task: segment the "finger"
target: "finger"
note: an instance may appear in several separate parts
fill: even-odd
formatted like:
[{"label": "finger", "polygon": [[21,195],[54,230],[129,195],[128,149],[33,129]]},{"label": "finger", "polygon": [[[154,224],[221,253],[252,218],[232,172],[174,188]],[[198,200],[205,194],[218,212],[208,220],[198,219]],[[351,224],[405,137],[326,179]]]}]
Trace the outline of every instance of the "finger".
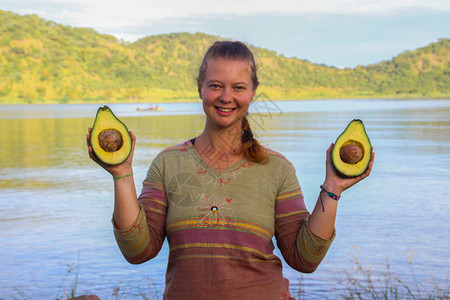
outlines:
[{"label": "finger", "polygon": [[90,144],[89,142],[87,147],[88,149],[88,153],[90,158],[97,163],[99,163],[99,162],[96,155],[95,154],[91,145]]},{"label": "finger", "polygon": [[374,162],[375,157],[375,153],[373,151],[371,154],[371,158],[369,162],[368,169],[369,170],[371,170]]},{"label": "finger", "polygon": [[131,152],[128,158],[129,161],[132,161],[133,159],[135,147],[136,141],[136,136],[131,132],[133,131],[129,131],[129,132],[132,142]]},{"label": "finger", "polygon": [[334,142],[333,144],[332,142],[327,150],[327,153],[331,153],[334,146]]},{"label": "finger", "polygon": [[367,176],[370,174],[373,166],[375,157],[375,153],[372,153],[371,157],[371,161],[369,163],[367,170],[366,169]]},{"label": "finger", "polygon": [[371,161],[369,163],[367,168],[364,172],[360,177],[361,177],[360,180],[361,180],[369,176],[371,172],[373,165],[374,158],[375,154],[373,152],[371,156]]},{"label": "finger", "polygon": [[88,147],[89,151],[89,156],[93,161],[106,170],[107,170],[107,166],[101,161],[99,160],[93,151],[91,146]]},{"label": "finger", "polygon": [[326,162],[330,161],[332,149],[333,149],[334,144],[332,143],[329,147],[326,152]]},{"label": "finger", "polygon": [[132,141],[132,151],[134,151],[136,139],[136,136],[131,132],[133,131],[129,131],[130,136]]},{"label": "finger", "polygon": [[86,137],[87,139],[87,143],[88,147],[90,145],[90,141],[92,129],[91,127],[88,127],[88,133]]},{"label": "finger", "polygon": [[96,158],[96,157],[94,153],[93,152],[92,146],[89,145],[88,147],[88,151],[90,158],[94,160],[95,162]]},{"label": "finger", "polygon": [[93,152],[92,149],[93,148],[89,146],[88,149],[89,156],[94,162],[98,163],[97,158]]}]

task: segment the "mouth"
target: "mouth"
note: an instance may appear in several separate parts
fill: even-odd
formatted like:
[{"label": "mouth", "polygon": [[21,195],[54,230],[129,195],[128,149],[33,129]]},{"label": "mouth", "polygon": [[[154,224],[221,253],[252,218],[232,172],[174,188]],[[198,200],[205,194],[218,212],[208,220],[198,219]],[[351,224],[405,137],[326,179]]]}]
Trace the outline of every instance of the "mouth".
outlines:
[{"label": "mouth", "polygon": [[231,112],[236,109],[234,108],[227,108],[219,107],[215,107],[217,110],[222,112],[227,113]]}]

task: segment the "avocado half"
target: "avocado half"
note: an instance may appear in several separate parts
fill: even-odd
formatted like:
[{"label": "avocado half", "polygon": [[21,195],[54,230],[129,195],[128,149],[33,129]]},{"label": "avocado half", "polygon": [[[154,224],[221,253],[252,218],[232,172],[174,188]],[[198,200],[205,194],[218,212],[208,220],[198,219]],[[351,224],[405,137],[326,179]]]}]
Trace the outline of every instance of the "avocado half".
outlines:
[{"label": "avocado half", "polygon": [[127,159],[131,152],[132,142],[131,137],[127,128],[126,125],[117,118],[109,107],[105,105],[97,110],[96,117],[92,129],[90,137],[90,142],[94,153],[98,159],[107,164],[112,165],[120,164]]},{"label": "avocado half", "polygon": [[356,177],[364,173],[368,167],[370,160],[371,160],[372,148],[370,141],[362,121],[358,119],[353,119],[342,133],[337,139],[332,150],[332,162],[336,170],[341,177],[349,178]]}]

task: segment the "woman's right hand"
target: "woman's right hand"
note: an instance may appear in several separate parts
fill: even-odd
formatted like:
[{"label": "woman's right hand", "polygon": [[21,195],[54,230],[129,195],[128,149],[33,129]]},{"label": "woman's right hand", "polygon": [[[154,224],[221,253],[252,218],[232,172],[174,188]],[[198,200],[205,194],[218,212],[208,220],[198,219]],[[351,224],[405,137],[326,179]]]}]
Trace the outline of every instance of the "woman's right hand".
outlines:
[{"label": "woman's right hand", "polygon": [[123,163],[116,165],[112,165],[106,164],[97,158],[93,151],[92,146],[90,142],[90,138],[92,130],[89,126],[88,133],[86,137],[89,156],[92,160],[102,167],[114,177],[117,177],[132,173],[133,171],[132,167],[132,163],[134,151],[135,146],[136,138],[133,133],[129,131],[131,137],[132,143],[131,152],[127,159]]},{"label": "woman's right hand", "polygon": [[332,163],[332,150],[334,146],[333,142],[327,150],[326,167],[326,177],[323,186],[326,190],[339,195],[344,191],[357,183],[370,175],[373,166],[375,155],[372,147],[371,158],[368,167],[360,176],[351,178],[343,178],[338,175]]}]

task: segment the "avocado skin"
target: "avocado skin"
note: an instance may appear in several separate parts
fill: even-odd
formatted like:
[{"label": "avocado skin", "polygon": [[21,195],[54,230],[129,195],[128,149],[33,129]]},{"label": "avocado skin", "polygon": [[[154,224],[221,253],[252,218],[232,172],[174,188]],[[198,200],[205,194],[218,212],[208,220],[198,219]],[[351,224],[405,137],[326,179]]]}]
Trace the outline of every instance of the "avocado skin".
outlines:
[{"label": "avocado skin", "polygon": [[[90,142],[94,153],[97,158],[104,163],[110,165],[116,165],[125,161],[131,153],[132,140],[128,130],[125,124],[117,118],[109,107],[106,105],[97,110],[96,118],[92,127],[90,138]],[[100,145],[99,140],[99,135],[106,130],[115,130],[119,132],[123,141],[121,147],[117,151],[109,152],[105,151]]]},{"label": "avocado skin", "polygon": [[[332,164],[338,175],[343,178],[353,178],[359,176],[364,173],[367,169],[369,165],[371,159],[372,149],[371,143],[364,126],[363,122],[359,119],[353,119],[348,125],[344,131],[339,135],[337,139],[332,150]],[[343,162],[340,153],[340,149],[347,143],[352,140],[360,143],[363,147],[363,151],[364,153],[362,159],[358,163],[354,164],[350,164]]]}]

